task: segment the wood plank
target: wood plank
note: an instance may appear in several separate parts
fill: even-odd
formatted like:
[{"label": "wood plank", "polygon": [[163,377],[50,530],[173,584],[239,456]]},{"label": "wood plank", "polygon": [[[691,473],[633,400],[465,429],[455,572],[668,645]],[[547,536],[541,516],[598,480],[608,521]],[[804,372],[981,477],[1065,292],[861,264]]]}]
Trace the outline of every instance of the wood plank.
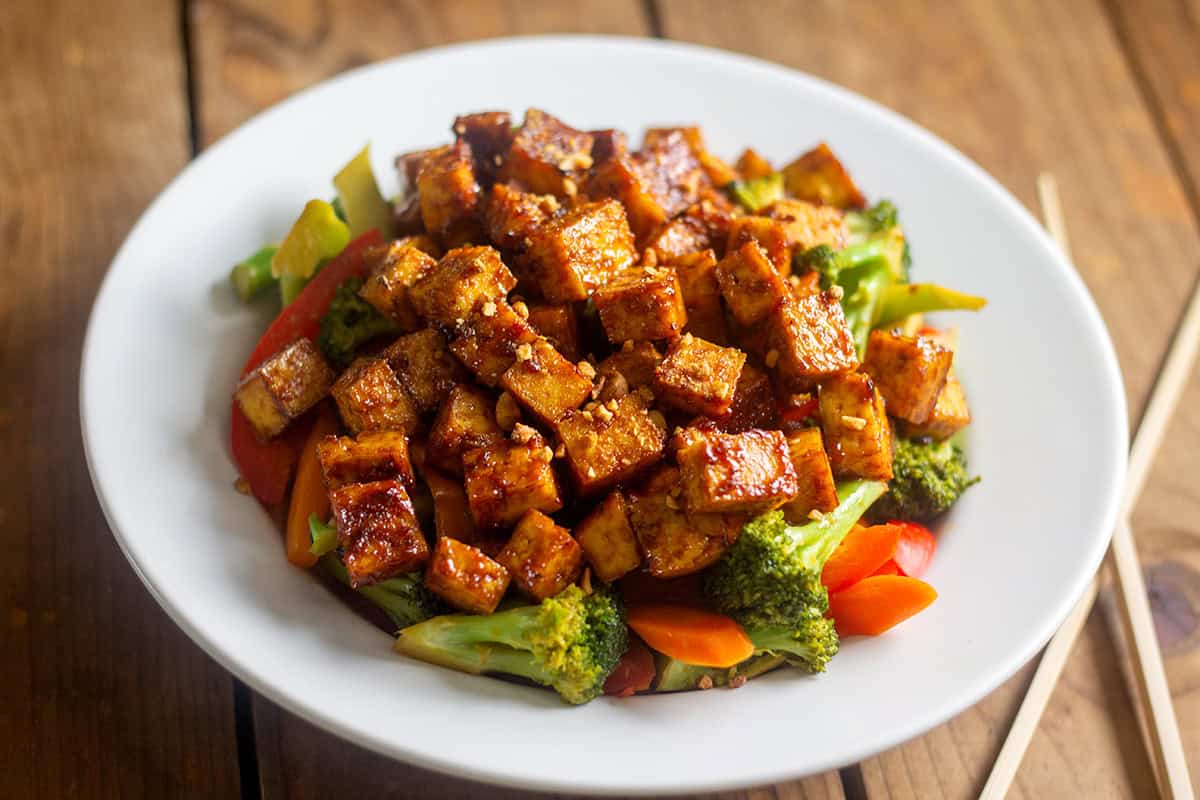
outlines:
[{"label": "wood plank", "polygon": [[81,344],[91,300],[116,248],[143,207],[188,160],[189,150],[179,12],[174,4],[117,0],[99,3],[8,3],[0,5],[0,127],[4,132],[0,156],[0,242],[0,370],[12,380],[0,397],[0,448],[7,461],[0,490],[0,602],[0,742],[0,797],[208,797],[236,795],[239,784],[229,677],[192,644],[157,607],[121,554],[101,515],[83,458],[77,403]]},{"label": "wood plank", "polygon": [[[904,113],[950,141],[998,177],[1026,203],[1035,209],[1034,178],[1039,171],[1052,170],[1060,183],[1079,266],[1115,337],[1135,420],[1197,269],[1200,244],[1184,191],[1101,6],[1084,0],[1060,3],[917,3],[892,5],[885,16],[873,4],[759,2],[751,15],[732,6],[693,0],[665,0],[659,12],[665,35],[746,52],[794,66],[841,83]],[[1135,734],[1136,724],[1107,620],[1099,611],[1089,623],[1020,774],[1012,796],[1146,796],[1154,792],[1153,780]],[[970,797],[976,794],[1016,708],[1026,678],[1019,676],[947,726],[861,765],[870,797]],[[1152,583],[1172,610],[1169,625],[1178,630],[1168,663],[1188,741],[1195,744],[1197,674],[1200,664],[1194,631],[1199,583],[1191,566],[1200,532],[1187,514],[1200,500],[1200,489],[1179,470],[1172,481],[1160,471],[1135,519],[1145,553],[1164,559],[1149,570]],[[1193,458],[1200,438],[1186,428],[1171,440],[1175,463]],[[1154,281],[1130,280],[1130,265],[1154,264]]]}]

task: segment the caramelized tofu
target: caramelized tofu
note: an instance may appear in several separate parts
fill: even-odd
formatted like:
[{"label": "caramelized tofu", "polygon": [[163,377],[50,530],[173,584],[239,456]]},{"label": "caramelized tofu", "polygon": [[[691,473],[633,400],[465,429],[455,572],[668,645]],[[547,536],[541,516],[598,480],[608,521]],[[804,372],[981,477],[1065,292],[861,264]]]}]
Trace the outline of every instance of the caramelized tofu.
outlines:
[{"label": "caramelized tofu", "polygon": [[593,138],[591,154],[594,166],[623,155],[628,151],[627,138],[623,131],[612,129],[606,129],[589,132]]},{"label": "caramelized tofu", "polygon": [[497,556],[497,560],[507,568],[518,588],[533,599],[540,601],[557,594],[573,583],[582,569],[583,557],[582,550],[568,530],[555,524],[547,515],[531,509],[521,519],[505,547]]},{"label": "caramelized tofu", "polygon": [[452,128],[457,140],[467,143],[472,155],[475,173],[479,182],[489,186],[494,180],[511,145],[513,133],[510,113],[503,111],[488,111],[459,116],[455,119]]},{"label": "caramelized tofu", "polygon": [[656,196],[667,217],[673,217],[699,200],[701,190],[711,184],[687,135],[682,129],[658,129],[648,131],[641,151],[637,154],[643,174],[647,176],[651,190]]},{"label": "caramelized tofu", "polygon": [[767,319],[765,360],[768,366],[776,369],[782,377],[794,383],[806,385],[831,375],[847,372],[858,366],[858,360],[851,332],[845,319],[839,300],[829,291],[796,297],[787,297],[775,308]]},{"label": "caramelized tofu", "polygon": [[499,252],[490,246],[456,248],[447,252],[437,265],[412,285],[409,294],[413,307],[420,316],[429,322],[451,327],[462,326],[475,310],[482,308],[486,303],[503,301],[516,284],[516,279],[501,260]]},{"label": "caramelized tofu", "polygon": [[574,362],[582,361],[586,355],[582,340],[578,314],[574,305],[568,304],[541,304],[529,306],[528,322],[536,331],[546,337],[555,348],[565,357]]},{"label": "caramelized tofu", "polygon": [[776,430],[751,430],[735,434],[728,434],[701,428],[689,428],[678,434],[679,442],[676,458],[680,470],[685,506],[691,512],[735,512],[760,513],[777,507],[795,497],[799,489],[784,434]]},{"label": "caramelized tofu", "polygon": [[422,413],[433,411],[454,385],[466,379],[466,372],[450,352],[443,336],[435,330],[429,328],[400,337],[380,354],[389,364]]},{"label": "caramelized tofu", "polygon": [[628,224],[639,242],[644,242],[668,220],[669,215],[655,189],[641,159],[631,154],[625,154],[608,160],[596,167],[586,185],[586,195],[593,199],[611,198],[620,202],[624,208],[628,218]]},{"label": "caramelized tofu", "polygon": [[552,346],[546,338],[542,337],[531,345],[526,344],[518,348],[516,361],[502,376],[501,385],[526,409],[543,424],[552,425],[566,413],[579,407],[592,391],[592,381]]},{"label": "caramelized tofu", "polygon": [[404,330],[415,330],[421,326],[421,322],[409,298],[409,291],[413,284],[436,266],[436,260],[417,246],[416,237],[409,237],[386,244],[374,246],[364,252],[364,260],[370,267],[371,273],[360,290],[359,295],[381,313],[394,321]]},{"label": "caramelized tofu", "polygon": [[485,392],[467,384],[461,384],[452,388],[442,403],[432,425],[427,446],[427,460],[439,469],[457,475],[462,475],[462,454],[471,448],[482,447],[502,441],[503,434],[494,417],[492,400]]},{"label": "caramelized tofu", "polygon": [[766,211],[767,216],[782,223],[793,251],[802,251],[820,245],[826,245],[836,250],[845,247],[848,234],[843,212],[837,208],[825,205],[817,205],[800,200],[782,199],[772,204]]},{"label": "caramelized tofu", "polygon": [[393,478],[400,478],[407,487],[412,488],[414,479],[406,434],[400,431],[375,431],[361,434],[356,438],[328,436],[317,444],[317,453],[326,488],[332,491],[350,483],[364,483]]},{"label": "caramelized tofu", "polygon": [[583,552],[584,557],[595,575],[604,582],[611,583],[640,566],[641,558],[636,537],[628,518],[627,504],[622,494],[614,491],[575,527],[575,537]]},{"label": "caramelized tofu", "polygon": [[481,538],[470,514],[465,491],[462,482],[426,466],[422,472],[434,505],[434,522],[436,535],[441,539],[447,538],[474,545],[480,544]]},{"label": "caramelized tofu", "polygon": [[775,307],[779,305],[788,294],[787,284],[757,241],[750,240],[730,252],[716,267],[716,277],[730,311],[741,325],[752,325],[766,318]]},{"label": "caramelized tofu", "polygon": [[953,352],[930,337],[919,336],[911,337],[901,335],[899,331],[874,330],[870,335],[863,371],[870,375],[886,402],[888,413],[895,417],[916,424],[924,423],[933,411],[947,378],[953,359]]},{"label": "caramelized tofu", "polygon": [[662,458],[666,435],[665,422],[660,415],[649,411],[647,401],[641,394],[635,393],[603,403],[590,403],[581,410],[568,412],[556,426],[569,469],[580,494],[591,495],[632,479]]},{"label": "caramelized tofu", "polygon": [[675,258],[668,264],[676,270],[687,316],[687,323],[684,330],[709,341],[724,345],[728,340],[728,333],[721,301],[721,292],[716,273],[717,261],[712,249]]},{"label": "caramelized tofu", "polygon": [[472,516],[479,527],[485,529],[512,526],[530,509],[551,513],[562,508],[563,503],[551,464],[553,452],[542,437],[530,428],[519,426],[516,430],[525,430],[523,441],[503,441],[467,451],[462,455],[468,501]]},{"label": "caramelized tofu", "polygon": [[302,337],[288,345],[267,359],[241,380],[235,394],[238,406],[260,438],[268,439],[282,432],[288,424],[318,403],[329,391],[334,378],[333,371],[311,340]]},{"label": "caramelized tofu", "polygon": [[683,411],[710,416],[722,415],[731,408],[739,377],[746,360],[746,354],[735,348],[721,347],[688,334],[670,343],[666,356],[656,371],[654,389],[659,400]]},{"label": "caramelized tofu", "polygon": [[695,573],[715,563],[736,540],[746,519],[745,515],[729,513],[695,513],[684,510],[680,495],[682,491],[680,471],[674,467],[664,465],[640,487],[629,494],[629,518],[645,557],[647,570],[655,577],[668,578]]},{"label": "caramelized tofu", "polygon": [[477,548],[451,538],[439,538],[424,575],[424,583],[427,588],[454,608],[472,614],[490,614],[495,610],[508,588],[510,577],[508,570],[502,565]]},{"label": "caramelized tofu", "polygon": [[795,197],[809,202],[832,206],[841,209],[853,208],[860,209],[866,206],[865,198],[854,183],[847,171],[826,144],[822,143],[782,169],[786,191]]},{"label": "caramelized tofu", "polygon": [[470,148],[462,141],[430,152],[421,163],[416,180],[421,215],[426,231],[449,247],[480,240],[478,213],[480,199],[480,187],[476,180]]},{"label": "caramelized tofu", "polygon": [[794,498],[782,507],[787,522],[794,524],[804,524],[811,521],[810,513],[815,510],[823,513],[834,510],[838,504],[838,498],[829,460],[824,448],[821,430],[817,428],[802,428],[786,434],[788,450],[797,479],[798,491]]},{"label": "caramelized tofu", "polygon": [[620,349],[601,362],[597,369],[598,374],[604,378],[608,387],[622,381],[628,391],[643,386],[652,386],[657,368],[663,358],[652,342],[627,340]]},{"label": "caramelized tofu", "polygon": [[870,377],[864,373],[855,372],[830,378],[821,384],[818,395],[821,425],[833,475],[839,479],[856,478],[884,481],[892,479],[892,434],[885,410],[884,401]]},{"label": "caramelized tofu", "polygon": [[532,234],[526,256],[530,270],[543,296],[551,303],[562,303],[586,299],[590,292],[603,285],[634,263],[636,256],[634,241],[624,209],[619,202],[605,200],[578,206],[565,213],[546,222]]},{"label": "caramelized tofu", "polygon": [[908,423],[902,420],[898,423],[899,433],[908,438],[930,437],[937,440],[947,439],[969,424],[971,420],[966,397],[960,382],[951,374],[938,394],[934,408],[924,422],[919,424]]},{"label": "caramelized tofu", "polygon": [[767,429],[778,427],[779,420],[773,388],[767,375],[746,363],[742,368],[735,390],[733,400],[728,410],[720,415],[710,416],[711,421],[719,429],[727,433],[737,433],[755,428]]},{"label": "caramelized tofu", "polygon": [[569,126],[545,112],[531,108],[526,113],[521,127],[515,134],[500,177],[523,184],[534,192],[565,197],[574,194],[580,174],[592,166],[592,135]]},{"label": "caramelized tofu", "polygon": [[749,241],[756,241],[778,273],[783,277],[791,272],[791,259],[793,248],[788,229],[782,221],[763,216],[743,216],[734,219],[730,226],[726,252],[733,252]]},{"label": "caramelized tofu", "polygon": [[532,346],[539,338],[538,332],[506,301],[486,301],[478,313],[473,315],[459,331],[459,336],[450,343],[450,350],[477,378],[480,382],[488,386],[496,386],[505,372],[515,363],[518,348],[527,345]]},{"label": "caramelized tofu", "polygon": [[646,244],[647,249],[654,252],[659,262],[667,262],[685,255],[709,249],[715,245],[703,220],[695,216],[686,213],[669,221],[659,228]]},{"label": "caramelized tofu", "polygon": [[331,510],[351,586],[356,588],[419,569],[428,561],[429,549],[416,517],[412,503],[402,481],[397,478],[366,483],[349,484],[330,492]]},{"label": "caramelized tofu", "polygon": [[519,258],[525,253],[533,233],[559,210],[558,201],[551,195],[538,195],[521,191],[517,188],[503,184],[497,184],[492,187],[485,206],[484,221],[487,234],[494,246]]},{"label": "caramelized tofu", "polygon": [[678,336],[686,323],[687,316],[678,279],[673,268],[646,267],[627,272],[611,282],[596,289],[592,297],[606,334],[611,342],[622,343],[627,340],[658,340]]},{"label": "caramelized tofu", "polygon": [[735,165],[736,170],[741,176],[743,180],[751,180],[768,177],[775,171],[771,163],[750,147],[743,151]]},{"label": "caramelized tofu", "polygon": [[385,430],[400,430],[410,434],[420,425],[419,409],[384,358],[363,357],[358,359],[338,378],[331,391],[343,421],[353,434],[358,434],[366,431]]}]

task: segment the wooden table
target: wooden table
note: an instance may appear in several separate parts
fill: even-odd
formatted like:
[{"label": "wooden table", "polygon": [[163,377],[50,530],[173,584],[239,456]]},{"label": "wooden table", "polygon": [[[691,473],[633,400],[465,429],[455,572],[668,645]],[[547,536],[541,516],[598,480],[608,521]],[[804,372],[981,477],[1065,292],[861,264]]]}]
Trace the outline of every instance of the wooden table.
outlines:
[{"label": "wooden table", "polygon": [[[144,206],[189,159],[249,116],[300,88],[362,63],[438,44],[494,36],[571,31],[677,38],[750,53],[834,80],[904,113],[965,151],[1035,210],[1034,175],[1050,169],[1060,182],[1078,264],[1115,337],[1135,422],[1200,264],[1200,4],[1195,0],[1038,0],[876,3],[835,0],[807,3],[604,0],[423,3],[374,0],[93,0],[89,2],[4,3],[0,14],[0,367],[8,378],[0,397],[0,450],[8,459],[0,489],[0,797],[488,797],[514,796],[387,761],[319,731],[248,691],[191,643],[159,610],[118,551],[95,501],[81,451],[76,398],[80,346],[89,305],[112,254]],[[1153,792],[1106,593],[1084,633],[1019,774],[1013,797],[1149,797]],[[1135,519],[1184,738],[1200,777],[1200,390],[1199,374],[1194,378]],[[853,767],[798,782],[721,797],[842,798],[968,798],[978,792],[1031,672],[1029,666],[975,707],[925,736]]]}]

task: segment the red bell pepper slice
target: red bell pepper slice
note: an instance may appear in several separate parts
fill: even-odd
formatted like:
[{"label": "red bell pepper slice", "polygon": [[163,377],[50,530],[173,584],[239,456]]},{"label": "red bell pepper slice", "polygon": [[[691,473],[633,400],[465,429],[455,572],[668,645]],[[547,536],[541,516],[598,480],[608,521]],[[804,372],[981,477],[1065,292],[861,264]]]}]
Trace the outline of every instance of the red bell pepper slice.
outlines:
[{"label": "red bell pepper slice", "polygon": [[630,639],[629,646],[604,684],[604,693],[611,696],[628,697],[639,691],[644,691],[650,688],[656,675],[656,667],[652,652],[636,637]]},{"label": "red bell pepper slice", "polygon": [[913,522],[892,521],[888,524],[900,528],[900,536],[892,558],[902,575],[919,579],[926,571],[931,562],[936,549],[936,538],[927,527]]}]

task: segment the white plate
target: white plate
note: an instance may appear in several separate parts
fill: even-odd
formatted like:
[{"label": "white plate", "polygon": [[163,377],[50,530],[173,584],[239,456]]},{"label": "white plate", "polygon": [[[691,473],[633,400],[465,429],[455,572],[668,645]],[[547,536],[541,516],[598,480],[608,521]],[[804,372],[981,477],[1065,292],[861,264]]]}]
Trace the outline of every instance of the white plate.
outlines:
[{"label": "white plate", "polygon": [[[191,164],[147,210],[117,255],[93,308],[82,365],[82,420],[89,465],[106,516],[129,560],[160,604],[187,633],[225,667],[280,705],[348,739],[399,759],[470,778],[537,789],[600,793],[657,793],[712,790],[778,781],[850,763],[921,733],[977,701],[1015,671],[1047,640],[1098,565],[1114,520],[1127,440],[1124,400],[1111,342],[1084,286],[1028,213],[997,183],[951,147],[891,112],[827,83],[764,62],[691,46],[648,41],[570,37],[487,42],[426,52],[353,71],[294,97],[250,121]],[[397,657],[384,634],[346,609],[310,576],[287,565],[278,534],[256,504],[231,489],[235,474],[226,446],[229,397],[241,364],[266,322],[262,311],[240,306],[225,285],[229,265],[285,231],[306,198],[331,196],[330,176],[369,138],[378,170],[392,185],[391,155],[446,140],[451,119],[459,112],[496,108],[520,111],[539,106],[582,128],[700,122],[714,150],[732,159],[747,143],[781,163],[825,138],[870,196],[895,199],[912,242],[916,276],[989,297],[985,313],[954,316],[963,344],[959,367],[976,419],[970,435],[971,464],[985,480],[967,493],[946,527],[928,579],[941,594],[932,608],[881,639],[848,641],[822,677],[782,671],[738,689],[565,706],[551,693],[439,669]]]}]

